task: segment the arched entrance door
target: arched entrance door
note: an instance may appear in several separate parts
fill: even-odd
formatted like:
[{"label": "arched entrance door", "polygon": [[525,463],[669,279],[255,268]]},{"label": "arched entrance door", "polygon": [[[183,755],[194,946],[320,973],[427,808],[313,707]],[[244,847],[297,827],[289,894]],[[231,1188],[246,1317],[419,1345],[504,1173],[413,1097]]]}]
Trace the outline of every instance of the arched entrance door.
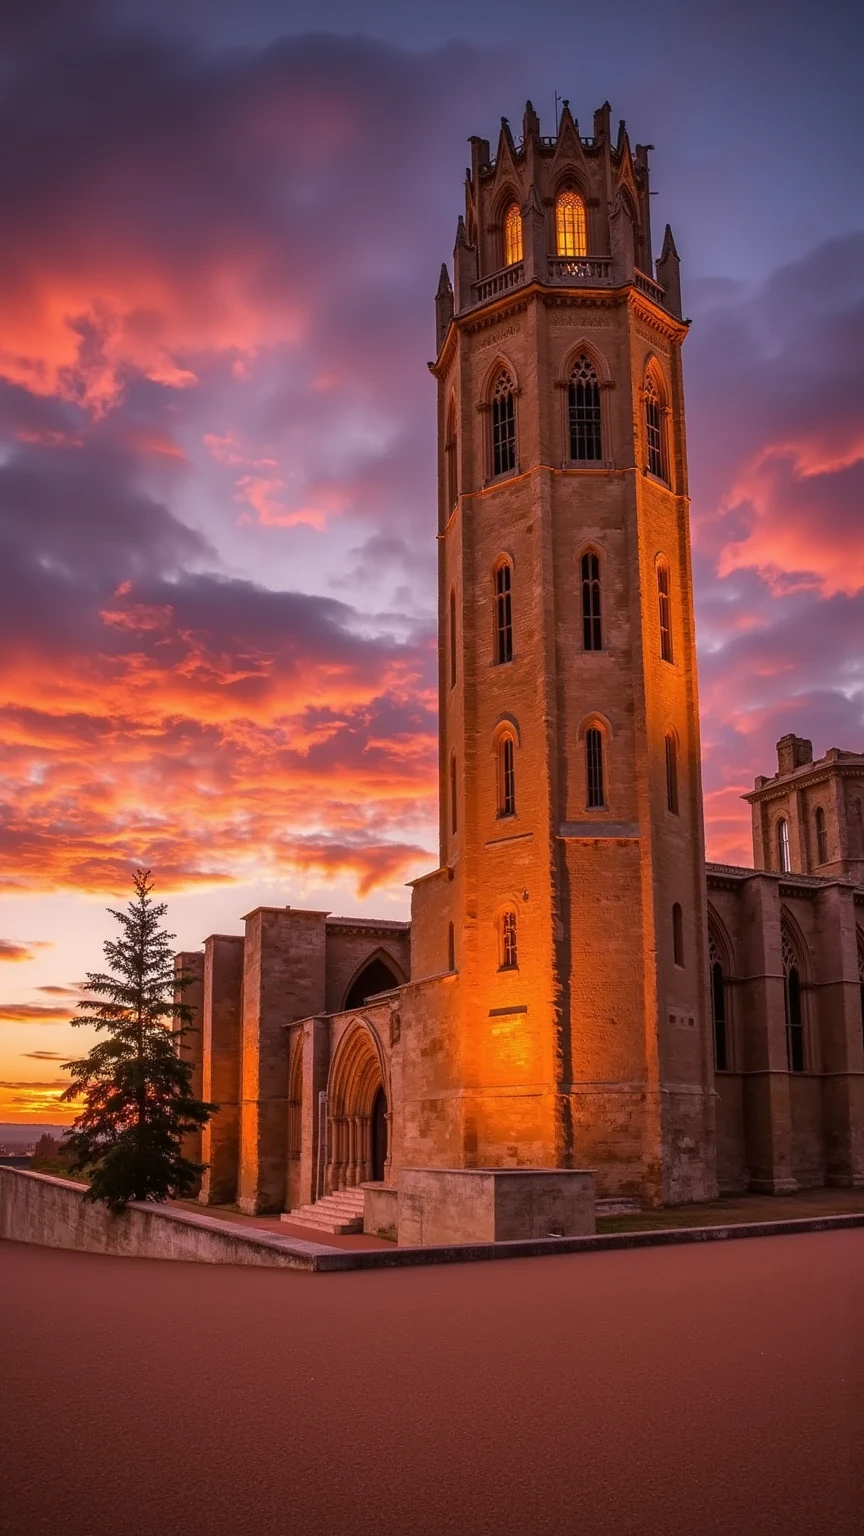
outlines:
[{"label": "arched entrance door", "polygon": [[357,1021],[339,1043],[331,1068],[328,1093],[327,1159],[325,1181],[326,1192],[353,1187],[367,1180],[382,1178],[387,1149],[387,1104],[379,1052],[371,1031],[363,1022]]},{"label": "arched entrance door", "polygon": [[383,1181],[385,1176],[385,1167],[387,1155],[387,1102],[383,1087],[379,1087],[373,1102],[371,1122],[372,1180]]}]

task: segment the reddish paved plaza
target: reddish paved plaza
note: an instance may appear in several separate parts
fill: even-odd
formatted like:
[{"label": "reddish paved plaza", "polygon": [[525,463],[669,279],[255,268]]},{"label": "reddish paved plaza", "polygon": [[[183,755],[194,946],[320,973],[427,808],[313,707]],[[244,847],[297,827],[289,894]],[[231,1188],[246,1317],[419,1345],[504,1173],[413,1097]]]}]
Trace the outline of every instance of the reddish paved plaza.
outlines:
[{"label": "reddish paved plaza", "polygon": [[337,1276],[106,1258],[0,1243],[0,1365],[3,1405],[2,1527],[17,1536],[251,1536],[359,1533],[502,1536],[555,1532],[613,1536],[860,1535],[864,1524],[864,1230],[671,1248]]}]

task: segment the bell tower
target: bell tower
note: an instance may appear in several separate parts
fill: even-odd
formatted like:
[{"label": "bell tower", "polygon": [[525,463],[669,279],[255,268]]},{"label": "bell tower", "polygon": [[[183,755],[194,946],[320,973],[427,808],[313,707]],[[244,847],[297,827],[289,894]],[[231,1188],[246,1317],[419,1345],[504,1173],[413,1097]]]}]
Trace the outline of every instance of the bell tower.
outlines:
[{"label": "bell tower", "polygon": [[668,226],[656,269],[651,254],[648,146],[631,147],[623,122],[612,140],[608,103],[594,113],[593,132],[583,136],[565,101],[556,136],[546,137],[529,102],[518,143],[503,119],[496,152],[474,137],[455,245],[453,283],[443,267],[436,300],[439,467],[440,876],[435,901],[415,890],[415,919],[436,932],[417,944],[419,974],[454,972],[458,1062],[453,1065],[461,1111],[455,1157],[464,1164],[595,1167],[599,1191],[671,1203],[715,1197],[713,1067],[707,1005],[705,869],[681,350],[684,339],[677,252]]}]

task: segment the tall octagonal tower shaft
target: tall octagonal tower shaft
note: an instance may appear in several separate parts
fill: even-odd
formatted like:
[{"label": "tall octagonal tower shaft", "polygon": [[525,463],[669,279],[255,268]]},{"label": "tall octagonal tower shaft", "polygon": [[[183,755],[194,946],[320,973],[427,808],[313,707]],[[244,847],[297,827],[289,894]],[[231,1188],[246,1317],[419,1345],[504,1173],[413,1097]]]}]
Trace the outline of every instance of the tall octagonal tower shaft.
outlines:
[{"label": "tall octagonal tower shaft", "polygon": [[474,139],[454,257],[454,284],[443,269],[436,300],[439,449],[440,841],[442,874],[433,911],[419,886],[414,915],[438,936],[418,939],[419,975],[450,969],[458,985],[458,1159],[467,1163],[595,1167],[601,1193],[632,1192],[659,1203],[714,1197],[713,1068],[707,1013],[706,910],[699,729],[681,358],[683,338],[677,254],[668,228],[654,276],[650,236],[648,150],[631,146],[622,123],[613,144],[608,103],[595,114],[593,135],[583,137],[566,104],[554,138],[544,137],[529,102],[518,145],[504,121],[495,157],[485,140]]}]

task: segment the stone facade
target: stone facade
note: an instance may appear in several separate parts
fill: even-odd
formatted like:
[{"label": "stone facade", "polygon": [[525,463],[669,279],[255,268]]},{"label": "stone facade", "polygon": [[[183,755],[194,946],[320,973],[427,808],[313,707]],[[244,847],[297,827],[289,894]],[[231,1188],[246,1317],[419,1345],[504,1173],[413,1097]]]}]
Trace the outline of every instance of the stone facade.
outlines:
[{"label": "stone facade", "polygon": [[721,1190],[864,1181],[864,1069],[861,1016],[864,757],[832,750],[816,765],[800,738],[783,738],[777,777],[757,780],[753,804],[755,870],[705,867],[681,350],[684,337],[677,255],[669,228],[653,270],[647,149],[611,136],[607,104],[584,137],[565,106],[555,139],[544,138],[529,103],[518,147],[505,123],[494,158],[487,141],[475,138],[451,280],[444,268],[436,297],[439,476],[440,857],[438,869],[414,882],[410,926],[266,907],[247,916],[245,937],[211,936],[199,967],[203,1093],[223,1105],[204,1134],[202,1201],[276,1212],[369,1180],[397,1184],[402,1169],[524,1168],[595,1169],[599,1195],[637,1195],[649,1205],[711,1199]]}]

